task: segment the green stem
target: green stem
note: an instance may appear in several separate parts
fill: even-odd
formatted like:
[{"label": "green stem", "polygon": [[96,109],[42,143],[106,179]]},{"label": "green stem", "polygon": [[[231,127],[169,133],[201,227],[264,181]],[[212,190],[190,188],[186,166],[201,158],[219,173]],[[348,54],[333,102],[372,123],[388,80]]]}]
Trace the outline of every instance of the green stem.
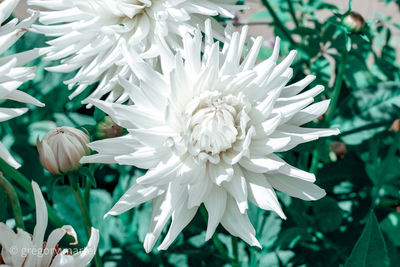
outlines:
[{"label": "green stem", "polygon": [[296,43],[289,32],[288,31],[284,24],[281,21],[272,7],[268,1],[269,0],[261,0],[262,3],[267,9],[273,18],[274,22],[276,25],[283,33],[291,44],[293,46],[297,45],[296,44]]},{"label": "green stem", "polygon": [[5,178],[1,172],[0,173],[0,185],[4,190],[8,196],[9,197],[12,209],[16,223],[17,228],[24,230],[25,228],[22,215],[22,211],[19,199],[17,194],[14,188],[10,182]]},{"label": "green stem", "polygon": [[88,210],[90,210],[90,197],[91,183],[88,177],[86,177],[85,189],[84,194],[84,198],[87,205]]},{"label": "green stem", "polygon": [[[214,244],[216,248],[222,257],[233,265],[235,266],[235,262],[230,258],[222,242],[221,242],[216,234],[214,234],[212,238]],[[200,211],[202,215],[206,222],[208,221],[208,214],[204,206],[200,206]]]},{"label": "green stem", "polygon": [[235,236],[231,236],[232,248],[233,250],[234,260],[236,264],[236,266],[239,266],[239,259],[238,242],[238,238]]},{"label": "green stem", "polygon": [[[81,191],[79,187],[75,188],[71,186],[72,189],[79,206],[80,209],[84,220],[85,228],[88,239],[90,238],[91,234],[92,223],[90,217],[90,216],[88,208]],[[102,262],[98,251],[97,249],[94,259],[95,266],[100,267],[102,266]]]},{"label": "green stem", "polygon": [[[339,64],[337,77],[335,85],[333,89],[333,94],[331,98],[331,102],[328,110],[323,122],[323,127],[328,127],[335,114],[340,95],[343,82],[343,77],[345,69],[347,62],[348,55],[348,51],[344,50],[342,54],[340,65]],[[317,143],[317,147],[314,151],[311,166],[309,172],[316,173],[320,157],[320,152],[322,149],[325,142],[323,139],[319,139]]]},{"label": "green stem", "polygon": [[289,8],[289,11],[296,26],[297,27],[299,27],[299,23],[296,16],[295,12],[295,8],[294,10],[292,0],[286,0],[288,4]]},{"label": "green stem", "polygon": [[338,73],[335,85],[333,90],[333,94],[331,100],[330,106],[328,110],[327,114],[325,118],[325,122],[328,126],[329,123],[333,118],[335,114],[341,90],[343,83],[343,77],[345,69],[347,62],[348,54],[347,50],[344,50],[342,55],[341,62],[338,68]]},{"label": "green stem", "polygon": [[252,267],[256,267],[257,265],[257,261],[256,263],[257,259],[256,252],[252,247],[250,250],[250,262],[249,266]]},{"label": "green stem", "polygon": [[[3,159],[0,159],[0,168],[3,173],[8,177],[15,181],[21,187],[28,192],[32,199],[34,199],[34,196],[32,187],[31,183],[28,178],[27,178],[18,171],[12,167],[7,164]],[[46,203],[48,211],[49,220],[53,226],[57,227],[58,228],[62,227],[64,225],[51,206],[46,202]],[[31,202],[33,207],[33,202]]]}]

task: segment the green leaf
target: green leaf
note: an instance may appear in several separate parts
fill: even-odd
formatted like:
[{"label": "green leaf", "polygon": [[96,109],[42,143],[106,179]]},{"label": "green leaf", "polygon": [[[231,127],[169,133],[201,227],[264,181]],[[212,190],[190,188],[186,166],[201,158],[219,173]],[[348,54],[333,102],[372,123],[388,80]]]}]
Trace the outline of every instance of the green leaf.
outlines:
[{"label": "green leaf", "polygon": [[346,44],[346,48],[347,52],[350,52],[352,45],[352,41],[350,37],[346,34],[345,37]]},{"label": "green leaf", "polygon": [[281,267],[283,263],[283,266],[287,266],[290,260],[294,257],[295,253],[291,251],[279,251],[277,252],[273,252],[266,254],[265,254],[260,257],[259,264],[258,266]]},{"label": "green leaf", "polygon": [[391,212],[381,223],[382,230],[393,243],[395,246],[400,247],[400,213],[396,212]]},{"label": "green leaf", "polygon": [[38,121],[33,123],[28,126],[29,137],[28,141],[30,145],[35,146],[38,137],[41,141],[45,135],[52,129],[56,127],[55,123],[51,121]]},{"label": "green leaf", "polygon": [[354,247],[350,255],[345,264],[345,267],[380,267],[389,266],[389,261],[387,248],[378,224],[376,217],[372,211],[369,216],[365,227],[360,237]]},{"label": "green leaf", "polygon": [[88,180],[89,182],[90,180],[91,186],[92,184],[95,189],[97,187],[97,183],[92,171],[89,168],[85,167],[81,167],[79,170],[79,174],[80,174],[85,177],[89,178]]},{"label": "green leaf", "polygon": [[201,248],[206,243],[205,241],[206,237],[206,233],[205,231],[201,232],[201,233],[190,238],[188,241],[190,244],[197,248]]},{"label": "green leaf", "polygon": [[63,126],[78,127],[86,125],[96,125],[96,122],[93,117],[76,113],[70,112],[72,113],[55,113],[54,116],[55,121],[58,126]]},{"label": "green leaf", "polygon": [[331,232],[337,229],[340,225],[342,221],[342,212],[337,203],[334,199],[329,197],[325,197],[318,201],[313,204],[313,209],[316,215],[318,225],[320,229],[324,232]]},{"label": "green leaf", "polygon": [[[94,227],[100,230],[101,236],[99,245],[100,253],[102,253],[106,250],[110,249],[111,245],[110,236],[111,232],[119,229],[114,226],[116,218],[111,216],[106,219],[102,217],[108,212],[112,205],[112,199],[109,193],[104,190],[92,189],[90,192],[90,216]],[[54,188],[53,205],[61,219],[66,223],[73,226],[77,233],[79,238],[79,242],[85,246],[88,239],[86,235],[82,216],[77,202],[72,192],[71,186],[58,186]]]},{"label": "green leaf", "polygon": [[272,18],[270,14],[267,10],[263,10],[265,11],[260,11],[253,14],[252,15],[250,18],[250,20],[261,20],[270,19]]},{"label": "green leaf", "polygon": [[168,262],[174,266],[185,267],[183,266],[188,266],[188,256],[183,254],[176,254],[174,253],[169,256]]},{"label": "green leaf", "polygon": [[[396,109],[395,105],[400,103],[400,83],[396,82],[383,82],[385,83],[380,83],[376,86],[371,87],[356,91],[350,94],[348,98],[343,100],[339,108],[341,115],[334,120],[331,126],[339,127],[342,133],[345,132],[351,131],[358,128],[367,128],[341,137],[346,144],[355,145],[361,144],[363,141],[371,138],[378,133],[388,129],[381,123],[386,122],[392,122],[400,116],[398,109]],[[378,125],[375,127],[370,128],[369,126]]]},{"label": "green leaf", "polygon": [[[275,242],[278,237],[279,232],[280,234],[282,221],[274,212],[269,212],[269,214],[264,223],[263,228],[263,232],[258,234],[260,234],[260,236],[259,240],[264,249],[270,249]],[[267,214],[263,215],[267,217]]]}]

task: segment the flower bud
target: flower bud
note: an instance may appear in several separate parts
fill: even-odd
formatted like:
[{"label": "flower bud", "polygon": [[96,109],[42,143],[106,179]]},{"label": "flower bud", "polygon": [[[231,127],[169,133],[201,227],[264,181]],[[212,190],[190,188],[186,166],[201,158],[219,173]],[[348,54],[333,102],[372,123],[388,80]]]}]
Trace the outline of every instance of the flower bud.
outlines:
[{"label": "flower bud", "polygon": [[344,24],[351,30],[355,32],[359,32],[363,29],[365,25],[365,21],[361,14],[357,12],[352,11],[351,13],[344,18]]},{"label": "flower bud", "polygon": [[330,149],[331,151],[329,155],[332,161],[336,161],[339,159],[343,159],[345,155],[347,152],[347,148],[345,143],[341,142],[332,142],[330,146]]},{"label": "flower bud", "polygon": [[118,125],[108,116],[106,116],[101,122],[97,124],[95,134],[98,139],[101,139],[110,138],[122,136],[123,132],[123,128]]},{"label": "flower bud", "polygon": [[91,150],[86,146],[89,142],[89,136],[80,130],[70,127],[59,127],[51,130],[46,134],[42,141],[37,140],[37,147],[39,154],[41,163],[47,170],[53,174],[58,175],[67,173],[71,171],[79,169],[81,156],[82,157],[89,154]]},{"label": "flower bud", "polygon": [[400,129],[400,119],[398,119],[394,121],[390,129],[392,131],[393,131],[397,133]]}]

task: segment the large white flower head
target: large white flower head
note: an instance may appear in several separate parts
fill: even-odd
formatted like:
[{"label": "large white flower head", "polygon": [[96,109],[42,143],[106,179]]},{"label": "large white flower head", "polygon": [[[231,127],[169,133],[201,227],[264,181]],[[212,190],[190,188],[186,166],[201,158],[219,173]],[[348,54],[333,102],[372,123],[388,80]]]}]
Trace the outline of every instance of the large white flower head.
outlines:
[{"label": "large white flower head", "polygon": [[[4,100],[6,99],[36,105],[41,107],[45,105],[27,94],[17,89],[24,82],[34,78],[34,68],[30,67],[21,67],[38,56],[38,49],[25,52],[4,57],[0,57],[0,100]],[[33,14],[30,18],[19,22],[18,19],[13,19],[7,23],[3,24],[9,17],[17,5],[20,0],[5,0],[0,3],[0,54],[1,54],[8,50],[27,30],[37,17],[37,14]],[[0,122],[8,120],[21,115],[27,112],[28,108],[0,108]],[[17,169],[20,165],[11,155],[1,142],[0,145],[0,157],[13,167]]]},{"label": "large white flower head", "polygon": [[235,5],[237,0],[111,0],[28,0],[29,4],[39,6],[49,10],[40,13],[39,21],[45,25],[35,25],[34,29],[43,34],[57,38],[48,42],[50,46],[46,49],[47,55],[45,59],[50,60],[62,60],[60,65],[47,68],[51,71],[64,72],[78,71],[74,78],[65,82],[74,92],[69,96],[72,98],[81,93],[91,84],[101,81],[90,97],[99,99],[108,93],[108,100],[122,102],[129,99],[114,77],[120,75],[131,80],[135,79],[130,69],[125,63],[123,54],[120,47],[121,41],[128,43],[130,49],[134,50],[143,58],[151,61],[160,54],[160,47],[168,47],[172,51],[181,46],[181,35],[188,31],[193,32],[197,24],[203,24],[206,17],[220,14],[226,16],[232,17],[234,12],[243,7]]},{"label": "large white flower head", "polygon": [[99,239],[99,230],[91,228],[91,235],[87,247],[78,253],[72,254],[66,249],[62,250],[58,248],[59,241],[67,234],[71,236],[75,239],[75,244],[77,244],[77,237],[76,233],[72,227],[67,225],[52,231],[49,236],[47,242],[43,241],[47,226],[48,218],[47,207],[39,187],[37,183],[32,182],[32,185],[35,198],[36,212],[36,225],[32,235],[20,229],[15,234],[5,223],[0,223],[0,245],[2,249],[0,253],[0,266],[21,267],[82,267],[87,266],[95,255]]},{"label": "large white flower head", "polygon": [[203,202],[208,213],[207,239],[211,238],[219,223],[234,236],[238,236],[252,246],[260,246],[255,236],[255,231],[247,215],[248,199],[262,209],[274,211],[285,219],[274,189],[304,200],[317,200],[325,195],[325,191],[314,184],[314,175],[291,166],[274,153],[286,151],[302,143],[339,133],[337,129],[321,129],[305,128],[300,126],[317,118],[325,112],[329,104],[329,100],[312,104],[314,97],[323,91],[323,86],[318,86],[301,93],[304,88],[312,82],[315,77],[311,76],[291,85],[286,85],[292,75],[291,64],[297,52],[293,51],[278,65],[279,43],[278,37],[272,56],[258,65],[256,61],[262,42],[262,37],[256,38],[253,45],[242,61],[242,54],[245,44],[247,27],[240,34],[236,32],[221,50],[219,43],[213,41],[210,23],[206,23],[205,51],[202,57],[202,37],[199,31],[193,36],[185,35],[183,53],[175,56],[173,69],[162,75],[154,71],[133,53],[128,60],[131,68],[140,79],[140,86],[136,86],[121,77],[120,82],[130,94],[135,104],[130,106],[96,100],[90,101],[111,116],[114,121],[130,131],[123,137],[94,142],[88,145],[100,153],[83,158],[83,162],[114,163],[132,165],[149,170],[146,174],[136,180],[136,184],[125,193],[108,214],[118,215],[147,201],[153,200],[153,212],[144,245],[146,251],[150,252],[171,216],[172,221],[167,235],[158,249],[166,249],[195,215],[199,207]]}]

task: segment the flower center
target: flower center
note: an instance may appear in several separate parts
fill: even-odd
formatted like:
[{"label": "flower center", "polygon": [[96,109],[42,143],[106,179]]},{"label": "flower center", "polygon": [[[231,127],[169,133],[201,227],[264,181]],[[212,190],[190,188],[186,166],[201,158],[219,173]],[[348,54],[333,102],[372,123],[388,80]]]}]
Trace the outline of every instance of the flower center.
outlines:
[{"label": "flower center", "polygon": [[239,128],[240,116],[241,116],[243,107],[242,98],[231,95],[224,95],[219,92],[213,91],[214,92],[207,91],[198,97],[193,99],[186,107],[184,117],[184,136],[187,148],[191,154],[196,155],[202,152],[215,155],[230,149],[235,142],[241,131]]}]

